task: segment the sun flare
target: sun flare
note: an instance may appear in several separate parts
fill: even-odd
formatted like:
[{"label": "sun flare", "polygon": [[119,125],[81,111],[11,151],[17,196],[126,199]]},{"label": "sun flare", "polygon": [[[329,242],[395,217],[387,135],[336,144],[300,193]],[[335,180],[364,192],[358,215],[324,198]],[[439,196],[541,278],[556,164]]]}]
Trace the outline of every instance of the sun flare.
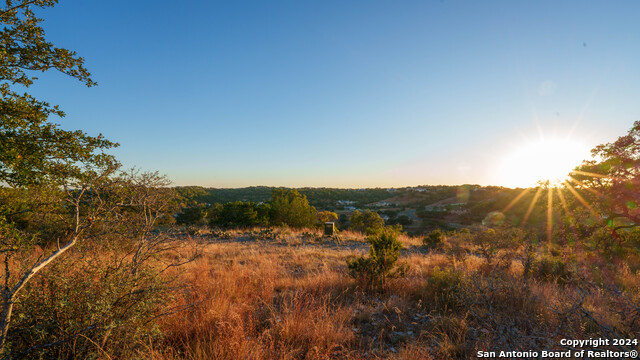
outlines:
[{"label": "sun flare", "polygon": [[589,148],[584,144],[575,140],[563,139],[548,139],[523,144],[505,156],[499,169],[501,182],[506,187],[535,187],[539,181],[549,181],[554,184],[560,183],[567,179],[569,172],[583,161],[589,157]]}]

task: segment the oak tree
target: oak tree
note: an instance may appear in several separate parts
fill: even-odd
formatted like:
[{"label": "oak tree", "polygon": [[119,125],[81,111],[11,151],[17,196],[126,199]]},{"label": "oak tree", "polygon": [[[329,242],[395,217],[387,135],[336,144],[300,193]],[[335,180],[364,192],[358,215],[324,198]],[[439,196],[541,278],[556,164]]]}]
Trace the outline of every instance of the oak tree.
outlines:
[{"label": "oak tree", "polygon": [[616,141],[596,146],[592,151],[593,160],[586,161],[571,174],[578,187],[592,190],[590,194],[592,199],[592,206],[596,207],[606,218],[608,224],[614,233],[618,230],[640,226],[640,121],[636,121],[633,126],[626,135],[619,137]]},{"label": "oak tree", "polygon": [[[29,88],[37,79],[37,73],[51,70],[58,71],[82,82],[87,86],[95,85],[84,65],[84,59],[71,50],[57,47],[45,38],[45,32],[40,25],[43,20],[35,15],[35,10],[55,6],[57,0],[6,0],[0,11],[0,142],[0,186],[22,189],[39,187],[38,194],[50,196],[45,202],[58,202],[60,211],[68,213],[70,221],[56,247],[50,254],[33,259],[29,266],[24,258],[18,271],[11,266],[12,258],[35,246],[38,237],[22,230],[12,219],[16,214],[15,204],[0,203],[0,253],[4,257],[5,269],[3,274],[2,309],[0,316],[0,348],[4,347],[13,307],[21,291],[34,275],[76,244],[83,233],[95,220],[96,216],[108,210],[97,191],[119,166],[114,157],[102,151],[118,145],[100,136],[90,136],[81,131],[66,130],[51,121],[52,116],[64,117],[64,112],[60,108],[20,90]],[[28,208],[18,212],[35,210]]]},{"label": "oak tree", "polygon": [[286,189],[280,188],[273,190],[270,204],[271,208],[271,223],[276,226],[281,225],[286,225],[297,228],[310,227],[316,222],[316,208],[309,205],[308,201],[306,196],[302,195],[295,189]]}]

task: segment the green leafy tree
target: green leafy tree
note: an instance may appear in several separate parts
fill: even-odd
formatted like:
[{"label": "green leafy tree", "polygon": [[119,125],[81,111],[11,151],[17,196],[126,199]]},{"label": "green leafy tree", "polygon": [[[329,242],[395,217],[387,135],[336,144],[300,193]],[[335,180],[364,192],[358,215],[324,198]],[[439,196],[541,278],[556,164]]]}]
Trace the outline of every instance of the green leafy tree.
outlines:
[{"label": "green leafy tree", "polygon": [[318,223],[321,225],[327,222],[336,222],[338,219],[338,214],[334,212],[328,211],[319,211],[316,216]]},{"label": "green leafy tree", "polygon": [[592,154],[595,160],[586,161],[571,175],[576,181],[575,187],[596,190],[595,192],[583,192],[583,197],[590,198],[593,206],[597,207],[600,212],[606,216],[607,223],[614,234],[621,230],[640,226],[640,121],[636,121],[627,134],[610,143],[599,145],[592,150]]},{"label": "green leafy tree", "polygon": [[72,51],[56,47],[45,39],[45,33],[40,24],[42,20],[36,16],[32,9],[52,6],[58,1],[50,0],[31,0],[13,1],[7,0],[4,7],[0,10],[0,21],[3,28],[0,33],[0,181],[17,186],[54,180],[60,176],[81,171],[83,164],[104,166],[115,161],[112,157],[96,151],[116,146],[116,144],[105,139],[100,135],[92,137],[80,131],[68,131],[49,121],[50,115],[65,116],[58,106],[53,106],[26,93],[20,93],[14,89],[18,86],[28,88],[37,78],[32,74],[53,69],[80,80],[88,86],[96,85],[83,65],[85,60]]},{"label": "green leafy tree", "polygon": [[[15,309],[15,317],[7,336],[7,355],[11,358],[97,358],[105,356],[112,358],[131,358],[137,345],[157,333],[157,329],[151,320],[163,314],[170,299],[167,288],[179,286],[168,273],[161,277],[163,271],[190,261],[198,255],[197,250],[186,256],[184,249],[189,244],[176,241],[170,231],[155,231],[155,224],[168,213],[174,192],[168,186],[168,180],[157,173],[139,173],[132,170],[84,185],[85,191],[59,191],[48,196],[58,208],[54,209],[57,221],[45,226],[62,227],[69,234],[60,236],[75,236],[76,218],[82,230],[74,251],[48,264],[46,270],[37,272],[31,281],[25,282]],[[78,206],[71,206],[67,200],[78,199]],[[51,240],[28,232],[37,240]],[[47,209],[35,209],[38,218]]]},{"label": "green leafy tree", "polygon": [[351,215],[350,219],[351,227],[355,230],[362,232],[373,232],[378,231],[384,228],[385,223],[384,221],[377,212],[366,210],[362,212],[355,210]]},{"label": "green leafy tree", "polygon": [[207,210],[204,206],[200,205],[196,205],[182,209],[183,210],[176,215],[176,223],[182,225],[199,225],[203,224],[204,220],[207,215]]},{"label": "green leafy tree", "polygon": [[239,227],[262,226],[267,226],[269,223],[269,216],[270,206],[267,204],[258,204],[251,202],[244,202],[238,201],[236,202],[230,202],[223,205],[217,210],[211,221],[211,224],[223,227]]},{"label": "green leafy tree", "polygon": [[[0,342],[3,346],[9,330],[13,308],[26,285],[41,271],[55,260],[67,252],[86,237],[86,236],[97,223],[113,220],[113,214],[120,205],[116,202],[107,201],[107,188],[111,186],[110,177],[115,169],[106,169],[99,172],[87,171],[77,177],[58,178],[56,182],[60,187],[41,187],[29,191],[30,201],[26,210],[31,213],[46,219],[52,216],[54,221],[44,221],[42,226],[56,226],[52,231],[35,231],[29,228],[24,229],[12,220],[13,211],[3,217],[8,220],[0,225],[5,231],[9,231],[9,236],[3,236],[0,241],[0,252],[3,256],[4,264],[2,298],[3,304],[0,319]],[[50,251],[35,259],[30,256],[37,245]],[[17,267],[10,266],[11,262],[21,264]],[[5,211],[8,206],[13,204],[4,204]]]},{"label": "green leafy tree", "polygon": [[313,226],[316,221],[316,211],[315,207],[309,205],[307,198],[294,189],[288,189],[280,188],[273,190],[270,204],[271,208],[271,220],[272,224],[277,226],[282,225],[286,225],[298,228]]},{"label": "green leafy tree", "polygon": [[206,199],[209,195],[209,192],[205,188],[198,186],[184,186],[182,187],[176,187],[174,188],[177,194],[176,200],[180,206],[185,207],[194,206],[203,203],[202,199]]},{"label": "green leafy tree", "polygon": [[[53,252],[28,265],[25,258],[20,263],[24,266],[19,269],[11,269],[8,265],[12,260],[37,244],[42,238],[21,228],[13,219],[16,215],[16,204],[0,204],[0,232],[4,235],[0,243],[0,254],[4,255],[5,268],[2,293],[2,311],[0,315],[0,349],[4,347],[14,305],[21,291],[37,273],[75,245],[96,219],[110,210],[101,197],[95,195],[119,166],[114,158],[102,151],[118,145],[105,139],[100,135],[92,137],[81,131],[64,130],[48,120],[51,115],[63,117],[64,113],[58,108],[27,93],[21,93],[16,90],[30,87],[37,78],[34,73],[55,70],[77,79],[89,86],[96,85],[83,65],[84,60],[73,51],[56,47],[45,38],[45,33],[33,9],[50,7],[56,4],[56,0],[7,0],[0,10],[0,94],[0,183],[19,189],[26,188],[39,195],[41,204],[52,204],[59,212],[68,214],[69,223],[61,224],[63,236],[58,237],[59,243]],[[36,209],[27,207],[17,213],[31,212]]]}]

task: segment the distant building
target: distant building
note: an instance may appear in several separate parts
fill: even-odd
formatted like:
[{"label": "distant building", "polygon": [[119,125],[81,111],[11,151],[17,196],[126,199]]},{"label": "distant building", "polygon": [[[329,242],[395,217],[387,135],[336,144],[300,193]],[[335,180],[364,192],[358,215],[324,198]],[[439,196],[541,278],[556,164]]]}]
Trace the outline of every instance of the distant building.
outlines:
[{"label": "distant building", "polygon": [[427,192],[431,190],[430,189],[422,187],[407,187],[406,190],[409,191],[423,192]]},{"label": "distant building", "polygon": [[395,203],[391,203],[386,201],[380,201],[374,204],[377,206],[383,207],[388,206],[393,206],[397,205]]}]

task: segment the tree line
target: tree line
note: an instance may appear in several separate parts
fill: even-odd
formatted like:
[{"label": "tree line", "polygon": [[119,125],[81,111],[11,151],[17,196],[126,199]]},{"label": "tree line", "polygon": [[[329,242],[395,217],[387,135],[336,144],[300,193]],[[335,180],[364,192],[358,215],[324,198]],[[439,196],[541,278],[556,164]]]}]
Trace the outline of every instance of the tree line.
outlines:
[{"label": "tree line", "polygon": [[[296,189],[277,188],[273,190],[271,200],[263,203],[236,201],[223,204],[204,205],[200,204],[183,208],[176,216],[176,224],[181,225],[207,225],[224,228],[239,228],[277,226],[289,226],[295,228],[308,228],[319,227],[326,222],[336,222],[339,218],[335,212],[327,211],[319,211],[314,207],[310,205],[305,195],[300,194]],[[376,232],[385,227],[385,221],[377,212],[369,210],[360,211],[355,209],[345,221],[341,221],[342,227],[365,233]],[[401,225],[397,224],[395,229],[402,229]]]}]

